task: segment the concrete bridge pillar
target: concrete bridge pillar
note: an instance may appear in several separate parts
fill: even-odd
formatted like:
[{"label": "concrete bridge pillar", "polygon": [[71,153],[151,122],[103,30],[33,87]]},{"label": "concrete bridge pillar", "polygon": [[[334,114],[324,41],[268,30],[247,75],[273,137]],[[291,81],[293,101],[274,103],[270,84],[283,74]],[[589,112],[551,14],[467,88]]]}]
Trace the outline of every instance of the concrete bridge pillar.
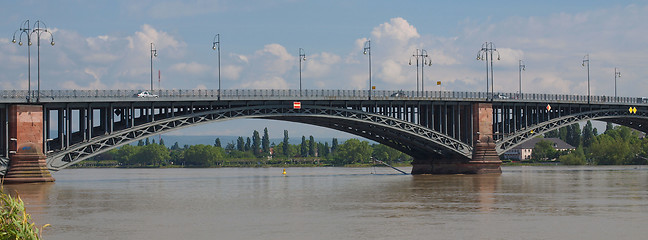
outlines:
[{"label": "concrete bridge pillar", "polygon": [[41,147],[43,144],[43,107],[39,105],[12,105],[9,109],[9,136],[10,142],[9,146],[10,154],[10,160],[8,169],[4,179],[5,183],[49,182],[54,181],[46,166],[46,158]]},{"label": "concrete bridge pillar", "polygon": [[450,157],[438,159],[415,159],[413,162],[412,174],[476,174],[501,173],[501,162],[495,148],[496,146],[493,137],[493,112],[491,103],[474,103],[472,120],[473,124],[473,134],[474,138],[472,159],[461,157]]}]

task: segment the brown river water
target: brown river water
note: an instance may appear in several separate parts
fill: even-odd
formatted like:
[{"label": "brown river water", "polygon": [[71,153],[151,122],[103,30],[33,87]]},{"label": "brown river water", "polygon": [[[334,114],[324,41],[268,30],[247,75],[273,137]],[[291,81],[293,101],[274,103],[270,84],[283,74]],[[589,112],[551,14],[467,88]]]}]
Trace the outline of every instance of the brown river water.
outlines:
[{"label": "brown river water", "polygon": [[281,168],[152,169],[65,169],[53,174],[57,181],[50,184],[5,185],[5,191],[20,195],[37,225],[52,224],[44,230],[44,239],[283,239],[591,239],[645,239],[648,234],[648,166],[574,167],[551,166],[545,167],[527,167],[503,167],[502,175],[402,175],[388,168],[287,168],[284,176]]}]

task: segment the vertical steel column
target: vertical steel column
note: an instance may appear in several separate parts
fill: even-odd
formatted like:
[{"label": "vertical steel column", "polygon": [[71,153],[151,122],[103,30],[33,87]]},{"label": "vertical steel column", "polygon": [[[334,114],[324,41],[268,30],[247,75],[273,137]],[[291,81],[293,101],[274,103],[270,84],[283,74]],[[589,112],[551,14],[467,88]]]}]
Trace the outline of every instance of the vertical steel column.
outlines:
[{"label": "vertical steel column", "polygon": [[87,139],[87,125],[86,127],[87,119],[87,112],[86,114],[87,108],[82,107],[80,108],[79,109],[79,132],[83,137],[83,141],[86,141]]},{"label": "vertical steel column", "polygon": [[57,115],[58,121],[57,119],[58,125],[58,137],[60,144],[60,149],[64,149],[64,135],[65,126],[64,119],[64,109],[62,108],[58,108],[57,111]]},{"label": "vertical steel column", "polygon": [[135,111],[133,103],[131,103],[130,106],[130,115],[128,121],[130,121],[131,124],[130,127],[134,127],[135,125]]},{"label": "vertical steel column", "polygon": [[50,130],[49,121],[50,123],[49,114],[50,116],[49,111],[43,104],[43,147],[42,145],[43,153],[46,154],[47,154],[48,150],[49,150],[47,146],[48,146],[48,139],[50,138],[50,134],[49,132]]},{"label": "vertical steel column", "polygon": [[67,149],[71,144],[70,139],[71,141],[72,127],[72,115],[71,110],[68,104],[66,104],[66,139],[65,148]]},{"label": "vertical steel column", "polygon": [[87,108],[87,113],[86,117],[87,121],[86,125],[87,129],[88,140],[92,139],[93,135],[93,118],[94,113],[92,112],[94,111],[92,107],[89,104]]},{"label": "vertical steel column", "polygon": [[[107,132],[110,134],[112,134],[114,130],[114,108],[112,103],[110,103],[109,106],[107,114],[107,124],[109,124],[109,128]],[[122,115],[123,117],[123,112]]]}]

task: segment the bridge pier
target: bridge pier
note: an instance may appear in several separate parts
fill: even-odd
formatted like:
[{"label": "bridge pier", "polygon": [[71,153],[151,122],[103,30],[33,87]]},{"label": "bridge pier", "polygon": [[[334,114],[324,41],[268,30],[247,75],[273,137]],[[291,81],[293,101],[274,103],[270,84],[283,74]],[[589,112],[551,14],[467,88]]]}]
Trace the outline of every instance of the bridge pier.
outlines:
[{"label": "bridge pier", "polygon": [[472,159],[461,157],[434,159],[415,159],[413,162],[412,174],[478,174],[501,173],[501,161],[496,151],[496,146],[493,137],[493,112],[491,103],[473,103],[473,134],[474,138]]},{"label": "bridge pier", "polygon": [[12,105],[9,109],[9,137],[11,141],[9,144],[10,156],[9,166],[6,174],[4,178],[4,183],[52,182],[54,180],[46,166],[46,157],[42,151],[43,141],[43,107],[39,105]]}]

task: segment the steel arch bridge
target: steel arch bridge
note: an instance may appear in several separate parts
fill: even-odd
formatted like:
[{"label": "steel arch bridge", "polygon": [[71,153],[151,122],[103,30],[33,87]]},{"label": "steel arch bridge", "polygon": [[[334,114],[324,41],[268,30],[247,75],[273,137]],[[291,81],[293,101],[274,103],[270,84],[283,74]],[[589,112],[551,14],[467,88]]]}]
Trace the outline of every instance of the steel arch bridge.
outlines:
[{"label": "steel arch bridge", "polygon": [[[543,94],[501,94],[496,98],[486,93],[472,92],[431,92],[373,91],[369,101],[367,91],[341,90],[310,90],[300,92],[296,90],[228,90],[221,92],[214,90],[178,90],[160,91],[158,98],[133,98],[134,91],[113,90],[73,91],[47,91],[37,103],[24,101],[24,91],[0,91],[0,120],[5,120],[5,128],[0,130],[0,174],[8,166],[8,159],[24,139],[20,134],[22,129],[12,129],[14,115],[22,113],[11,108],[23,105],[40,108],[43,152],[47,155],[47,168],[57,171],[101,153],[137,140],[178,129],[207,123],[239,119],[266,119],[304,123],[343,131],[384,144],[412,156],[417,164],[437,165],[441,162],[447,165],[493,163],[499,164],[498,156],[527,140],[552,130],[586,120],[600,120],[630,127],[644,132],[648,131],[648,103],[645,98],[565,95]],[[301,102],[302,109],[293,108],[294,101]],[[474,172],[474,171],[450,170],[446,172]]]},{"label": "steel arch bridge", "polygon": [[159,134],[187,127],[213,122],[247,118],[270,119],[305,123],[334,129],[350,133],[373,140],[414,156],[425,156],[425,154],[448,155],[454,155],[470,157],[472,146],[440,133],[402,120],[356,110],[318,106],[306,107],[299,109],[294,109],[292,105],[262,105],[254,106],[223,109],[199,112],[155,121],[118,131],[110,135],[99,136],[71,146],[65,150],[57,151],[48,156],[47,167],[52,170],[59,170],[88,158],[125,144]]}]

